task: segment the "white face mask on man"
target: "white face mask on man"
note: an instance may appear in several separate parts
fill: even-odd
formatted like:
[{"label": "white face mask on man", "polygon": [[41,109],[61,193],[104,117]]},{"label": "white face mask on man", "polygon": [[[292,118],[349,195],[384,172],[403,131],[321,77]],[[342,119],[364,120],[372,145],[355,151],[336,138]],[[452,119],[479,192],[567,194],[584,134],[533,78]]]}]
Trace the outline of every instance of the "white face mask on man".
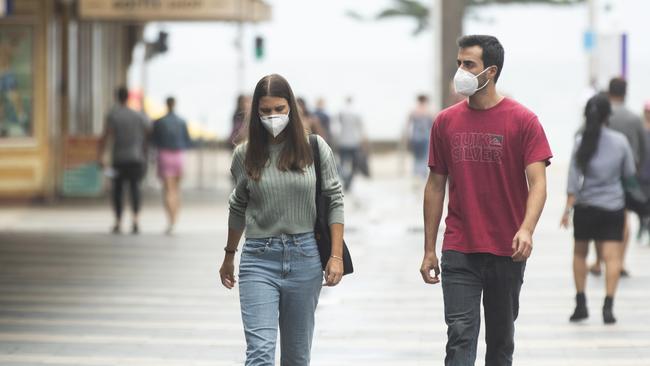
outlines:
[{"label": "white face mask on man", "polygon": [[482,89],[489,83],[490,79],[487,80],[484,85],[479,88],[478,85],[478,77],[485,72],[490,69],[490,66],[477,75],[472,74],[472,73],[461,68],[458,69],[454,77],[454,86],[457,93],[463,95],[467,97],[474,95],[478,91]]},{"label": "white face mask on man", "polygon": [[276,137],[285,129],[289,122],[289,113],[285,114],[278,114],[266,116],[260,116],[260,119],[263,125],[267,130],[270,133],[275,137]]}]

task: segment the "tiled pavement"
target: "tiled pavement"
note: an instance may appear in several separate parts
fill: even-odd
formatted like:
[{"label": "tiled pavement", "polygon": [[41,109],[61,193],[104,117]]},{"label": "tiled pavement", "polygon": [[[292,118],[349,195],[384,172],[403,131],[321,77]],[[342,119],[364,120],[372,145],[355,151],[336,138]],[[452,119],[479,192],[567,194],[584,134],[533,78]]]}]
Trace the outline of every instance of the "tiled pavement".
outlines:
[{"label": "tiled pavement", "polygon": [[[161,234],[163,218],[156,201],[150,201],[143,217],[143,232],[140,236],[107,234],[110,213],[101,204],[65,204],[46,207],[0,208],[0,366],[51,365],[214,366],[243,364],[244,345],[236,292],[220,288],[217,273],[225,237],[226,215],[224,191],[191,191],[177,235],[168,237]],[[440,287],[423,285],[418,272],[422,248],[421,201],[409,180],[382,173],[376,181],[359,181],[354,193],[346,197],[347,241],[351,244],[357,271],[336,288],[323,290],[317,316],[312,366],[369,365],[388,366],[441,365],[444,354],[445,330]],[[564,168],[559,163],[550,167],[549,202],[536,236],[536,248],[527,268],[517,327],[515,365],[650,365],[650,247],[632,244],[627,263],[633,277],[622,280],[615,306],[618,324],[604,327],[599,312],[603,295],[603,279],[590,277],[588,295],[592,317],[582,325],[570,324],[567,320],[573,305],[570,232],[558,230],[558,215],[563,207]],[[391,157],[381,163],[397,166]],[[481,343],[479,358],[485,353]]]}]

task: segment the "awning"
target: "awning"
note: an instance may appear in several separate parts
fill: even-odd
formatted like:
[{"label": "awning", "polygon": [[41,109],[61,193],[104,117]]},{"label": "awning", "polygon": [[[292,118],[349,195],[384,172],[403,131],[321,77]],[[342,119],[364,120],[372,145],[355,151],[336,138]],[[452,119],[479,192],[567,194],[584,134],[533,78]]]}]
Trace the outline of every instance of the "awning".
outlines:
[{"label": "awning", "polygon": [[80,19],[93,20],[122,21],[233,21],[256,22],[270,20],[272,8],[261,0],[78,0],[78,7]]}]

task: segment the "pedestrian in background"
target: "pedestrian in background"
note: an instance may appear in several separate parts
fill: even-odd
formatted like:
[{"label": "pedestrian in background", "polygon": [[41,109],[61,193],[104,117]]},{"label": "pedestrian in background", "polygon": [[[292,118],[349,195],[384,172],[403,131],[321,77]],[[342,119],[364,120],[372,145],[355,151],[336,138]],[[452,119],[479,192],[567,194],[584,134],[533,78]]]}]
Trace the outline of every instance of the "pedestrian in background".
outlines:
[{"label": "pedestrian in background", "polygon": [[108,141],[112,141],[112,198],[115,220],[112,230],[113,233],[120,233],[123,208],[123,187],[125,183],[129,186],[132,221],[131,232],[135,234],[139,233],[139,215],[141,203],[140,183],[144,176],[148,143],[149,122],[146,116],[127,107],[128,91],[125,87],[120,87],[116,93],[117,104],[111,109],[107,115],[103,131],[98,144],[98,160],[101,166],[105,165],[103,159],[104,150]]},{"label": "pedestrian in background", "polygon": [[246,115],[250,108],[251,99],[248,95],[240,94],[237,98],[235,108],[233,115],[231,119],[231,133],[229,139],[231,146],[233,150],[237,145],[245,139],[246,133],[245,129],[246,125]]},{"label": "pedestrian in background", "polygon": [[313,113],[314,117],[318,119],[319,123],[324,135],[321,135],[331,147],[333,143],[332,139],[331,120],[329,113],[326,110],[326,103],[324,98],[319,98],[316,103],[316,108]]},{"label": "pedestrian in background", "polygon": [[[234,256],[243,233],[246,237],[242,251],[239,273],[239,289],[241,310],[247,346],[246,366],[274,365],[277,330],[279,325],[282,366],[309,366],[315,314],[323,279],[323,271],[314,233],[316,217],[316,178],[311,150],[294,95],[287,81],[275,73],[259,80],[254,92],[247,140],[234,150],[231,171],[236,179],[236,186],[230,197],[230,209],[228,237],[225,249],[226,253],[220,272],[222,284],[229,289],[235,287]],[[343,276],[343,196],[332,151],[322,138],[317,136],[321,163],[322,193],[330,197],[329,222],[332,238],[332,254],[326,265],[324,279],[327,286],[336,286]]]},{"label": "pedestrian in background", "polygon": [[166,102],[168,110],[167,114],[163,117],[155,121],[153,125],[152,141],[157,150],[157,165],[158,176],[163,186],[163,202],[168,219],[168,225],[164,233],[169,235],[173,233],[177,221],[178,213],[180,206],[180,183],[183,175],[184,167],[184,151],[192,146],[192,142],[187,127],[186,121],[178,116],[175,112],[176,101],[174,97],[167,97]]},{"label": "pedestrian in background", "polygon": [[606,269],[606,295],[602,310],[603,322],[609,325],[616,322],[613,312],[613,301],[620,274],[621,275],[625,217],[625,194],[623,186],[625,179],[634,179],[636,173],[634,156],[626,137],[621,133],[607,127],[612,109],[611,105],[606,95],[598,94],[588,101],[584,113],[586,122],[584,132],[577,138],[570,165],[567,189],[567,202],[561,222],[562,227],[568,227],[571,212],[573,212],[574,237],[575,241],[574,248],[573,268],[576,291],[576,307],[569,321],[580,321],[588,317],[585,292],[587,272],[587,258],[589,242],[593,240],[600,249]]},{"label": "pedestrian in background", "polygon": [[362,149],[367,149],[367,141],[363,124],[361,117],[354,107],[353,101],[353,97],[347,97],[345,106],[339,114],[338,119],[339,127],[337,141],[341,173],[343,181],[344,191],[350,191],[355,175],[360,171],[360,167],[364,152]]},{"label": "pedestrian in background", "polygon": [[305,98],[298,97],[297,100],[298,107],[301,115],[301,119],[304,125],[306,130],[310,133],[317,134],[325,139],[326,134],[321,125],[319,120],[311,111],[307,105]]},{"label": "pedestrian in background", "polygon": [[429,101],[427,95],[419,95],[417,98],[417,105],[409,115],[406,126],[406,134],[409,148],[413,157],[413,173],[417,178],[426,179],[428,172],[427,159],[429,144],[429,137],[434,118],[433,114],[429,107]]},{"label": "pedestrian in background", "polygon": [[[645,137],[646,154],[638,173],[639,182],[646,197],[650,197],[650,100],[647,100],[644,105],[643,110]],[[644,217],[640,222],[639,231],[637,236],[638,240],[641,240],[644,233],[649,234],[649,244],[650,242],[650,217]]]},{"label": "pedestrian in background", "polygon": [[[459,38],[458,69],[453,81],[456,91],[469,98],[444,110],[437,115],[431,134],[429,161],[430,172],[424,196],[425,251],[420,271],[425,283],[437,284],[441,268],[445,321],[448,326],[445,365],[474,365],[481,320],[480,309],[482,296],[485,318],[486,365],[508,366],[513,363],[515,321],[519,313],[519,299],[526,263],[533,249],[532,237],[546,200],[546,168],[552,156],[544,131],[535,114],[519,103],[498,93],[495,85],[503,69],[504,51],[499,41],[493,36],[473,35]],[[440,267],[436,251],[436,244],[448,179],[450,194]]]},{"label": "pedestrian in background", "polygon": [[[647,148],[645,142],[645,131],[643,127],[643,123],[639,117],[625,106],[625,100],[627,88],[627,83],[625,79],[621,78],[614,78],[610,80],[608,94],[611,105],[611,114],[609,118],[609,125],[612,130],[620,132],[626,137],[632,149],[636,169],[640,168],[646,155]],[[629,273],[625,267],[625,255],[629,241],[629,216],[626,209],[623,239],[623,250],[622,259],[621,276],[628,277]],[[597,248],[597,257],[596,261],[590,268],[591,273],[598,275],[601,273],[601,248]]]}]

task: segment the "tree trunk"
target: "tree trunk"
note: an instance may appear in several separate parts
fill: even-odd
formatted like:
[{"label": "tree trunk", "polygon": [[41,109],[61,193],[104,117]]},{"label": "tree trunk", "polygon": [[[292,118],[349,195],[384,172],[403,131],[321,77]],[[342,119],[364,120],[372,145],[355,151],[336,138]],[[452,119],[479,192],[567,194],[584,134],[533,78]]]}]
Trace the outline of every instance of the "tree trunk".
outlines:
[{"label": "tree trunk", "polygon": [[457,69],[457,65],[456,61],[458,52],[457,38],[463,35],[463,20],[467,4],[467,0],[438,0],[442,2],[442,21],[441,34],[436,36],[441,37],[441,45],[442,61],[440,65],[434,66],[440,68],[441,72],[440,83],[437,87],[440,88],[441,105],[444,107],[450,106],[453,102],[451,91],[453,90],[452,81],[454,75]]}]

